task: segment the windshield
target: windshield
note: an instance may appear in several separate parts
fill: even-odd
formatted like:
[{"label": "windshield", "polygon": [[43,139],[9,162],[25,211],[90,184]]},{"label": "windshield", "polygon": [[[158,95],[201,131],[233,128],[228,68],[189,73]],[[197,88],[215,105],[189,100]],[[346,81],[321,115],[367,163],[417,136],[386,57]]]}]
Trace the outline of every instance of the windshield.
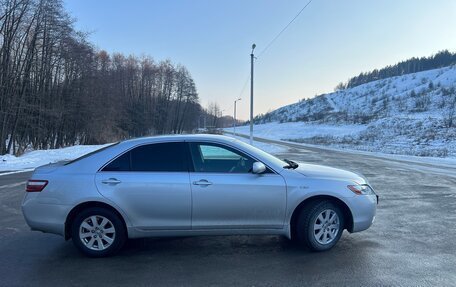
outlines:
[{"label": "windshield", "polygon": [[102,151],[106,149],[116,145],[120,143],[121,142],[117,142],[115,143],[106,145],[106,146],[101,147],[101,148],[86,154],[82,156],[70,161],[64,164],[67,165],[68,165],[83,159],[88,157],[92,155]]},{"label": "windshield", "polygon": [[253,151],[254,153],[258,154],[263,158],[271,162],[275,165],[282,167],[286,166],[289,164],[288,163],[264,151],[254,146],[248,144],[236,139],[236,143],[237,143],[247,150],[249,151]]}]

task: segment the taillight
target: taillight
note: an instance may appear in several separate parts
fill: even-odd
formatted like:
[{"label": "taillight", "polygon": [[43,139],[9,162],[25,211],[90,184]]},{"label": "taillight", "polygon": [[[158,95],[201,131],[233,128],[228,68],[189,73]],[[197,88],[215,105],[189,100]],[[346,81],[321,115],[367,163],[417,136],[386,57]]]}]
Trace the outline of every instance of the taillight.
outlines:
[{"label": "taillight", "polygon": [[46,180],[28,180],[26,187],[26,192],[40,192],[45,188],[48,183],[48,181]]}]

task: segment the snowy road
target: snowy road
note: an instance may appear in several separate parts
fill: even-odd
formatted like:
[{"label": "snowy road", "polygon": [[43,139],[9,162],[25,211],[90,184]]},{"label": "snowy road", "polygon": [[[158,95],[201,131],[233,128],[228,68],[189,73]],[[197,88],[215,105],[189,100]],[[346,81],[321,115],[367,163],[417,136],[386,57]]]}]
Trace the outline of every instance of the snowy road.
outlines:
[{"label": "snowy road", "polygon": [[[0,176],[0,271],[1,285],[55,285],[59,284],[96,285],[221,285],[276,286],[329,285],[342,286],[391,285],[450,286],[456,282],[456,245],[453,240],[456,236],[456,170],[455,166],[415,162],[392,158],[387,158],[281,143],[282,148],[276,148],[279,157],[343,168],[363,173],[369,180],[380,196],[376,221],[370,229],[364,232],[352,234],[345,233],[339,243],[333,250],[323,253],[312,253],[298,248],[285,239],[274,236],[245,236],[209,237],[133,240],[117,257],[92,260],[81,256],[70,242],[66,242],[58,236],[29,231],[20,213],[20,203],[23,195],[24,183],[31,173],[19,173]],[[256,139],[268,143],[272,141]]]}]

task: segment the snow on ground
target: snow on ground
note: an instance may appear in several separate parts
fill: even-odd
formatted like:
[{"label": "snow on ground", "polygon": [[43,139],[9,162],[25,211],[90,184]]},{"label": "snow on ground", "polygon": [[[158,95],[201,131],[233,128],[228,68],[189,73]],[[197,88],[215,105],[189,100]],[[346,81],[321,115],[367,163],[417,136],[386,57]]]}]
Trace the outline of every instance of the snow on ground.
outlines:
[{"label": "snow on ground", "polygon": [[[274,122],[265,124],[255,125],[254,130],[254,136],[267,139],[302,143],[305,145],[338,150],[342,149],[352,152],[369,154],[378,156],[399,158],[410,161],[447,164],[451,165],[456,164],[456,142],[447,139],[456,138],[456,134],[443,134],[445,130],[436,129],[434,121],[428,119],[422,122],[419,120],[413,121],[400,119],[390,119],[384,124],[380,121],[365,125],[337,125],[297,122],[290,122],[280,123]],[[238,134],[249,135],[249,126],[242,126],[235,129]],[[232,128],[226,128],[226,132],[232,132]],[[454,128],[445,132],[455,132]],[[422,160],[425,155],[426,160]]]},{"label": "snow on ground", "polygon": [[6,155],[0,156],[0,171],[5,171],[22,170],[33,169],[39,166],[55,162],[71,160],[98,149],[103,147],[106,145],[78,145],[76,146],[68,147],[60,149],[40,150],[32,151],[18,157],[11,155]]},{"label": "snow on ground", "polygon": [[[303,146],[312,146],[338,150],[343,149],[349,152],[372,155],[379,157],[400,159],[402,160],[452,166],[456,165],[456,156],[451,156],[446,158],[409,156],[410,155],[386,154],[385,149],[389,148],[387,144],[379,142],[375,144],[355,146],[354,142],[351,142],[346,139],[355,139],[362,135],[371,133],[369,125],[355,125],[349,124],[341,125],[319,124],[314,123],[292,122],[280,123],[274,122],[266,124],[255,125],[254,134],[257,137],[275,140],[299,142],[303,142]],[[11,155],[6,155],[0,156],[0,172],[9,171],[26,170],[30,170],[39,166],[60,161],[71,160],[103,147],[106,145],[78,145],[76,146],[59,149],[43,150],[32,151],[18,157]],[[269,153],[276,154],[284,153],[288,150],[285,146],[254,141],[254,146]],[[396,144],[395,151],[402,151],[396,147],[401,145],[410,146],[406,133],[402,139],[395,139]],[[320,139],[329,138],[334,142],[323,143],[327,146],[311,144],[316,138]],[[242,126],[235,129],[238,134],[249,135],[249,126]],[[456,143],[444,143],[439,143],[445,148],[455,149]],[[236,139],[244,142],[249,143],[248,139],[237,136]],[[333,139],[345,139],[343,143],[335,144]],[[232,128],[227,128],[226,132],[233,132]],[[380,135],[381,138],[387,138],[383,135]],[[390,129],[384,128],[384,132]],[[233,135],[228,134],[226,135],[234,137]],[[306,143],[306,139],[311,141]]]},{"label": "snow on ground", "polygon": [[[264,138],[279,140],[286,139],[309,138],[326,135],[335,136],[343,136],[356,134],[366,129],[367,125],[343,124],[345,125],[322,124],[299,122],[286,122],[284,123],[273,122],[265,124],[255,125],[254,130],[254,135]],[[236,133],[247,135],[249,134],[249,126],[240,126],[236,128]],[[233,132],[233,128],[226,128],[226,132]]]},{"label": "snow on ground", "polygon": [[[341,151],[353,154],[358,154],[377,157],[379,158],[399,160],[408,162],[421,163],[431,164],[445,167],[445,166],[453,168],[456,166],[456,157],[448,157],[444,158],[438,157],[428,157],[407,155],[393,154],[389,154],[381,152],[375,151],[367,151],[352,149],[330,146],[326,146],[311,144],[301,143],[293,141],[282,140],[278,140],[279,142],[288,143],[298,144],[303,146],[303,148],[307,147],[311,147],[335,151]],[[255,135],[257,137],[261,136]]]}]

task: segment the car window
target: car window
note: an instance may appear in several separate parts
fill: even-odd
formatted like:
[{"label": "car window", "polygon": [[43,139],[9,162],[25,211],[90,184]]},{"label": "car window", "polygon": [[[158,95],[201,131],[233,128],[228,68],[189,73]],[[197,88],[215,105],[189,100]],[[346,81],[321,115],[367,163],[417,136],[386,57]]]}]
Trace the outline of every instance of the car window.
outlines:
[{"label": "car window", "polygon": [[143,145],[135,148],[121,156],[106,166],[102,171],[130,171],[153,172],[177,172],[188,171],[187,164],[187,159],[188,155],[186,143],[159,143],[155,144]]},{"label": "car window", "polygon": [[231,148],[214,144],[198,143],[192,143],[191,146],[194,170],[197,172],[231,173],[250,173],[254,162],[254,160],[248,156]]},{"label": "car window", "polygon": [[242,157],[240,155],[226,149],[222,148],[218,146],[202,145],[199,146],[201,153],[201,154],[204,160],[211,159],[225,159],[229,160],[230,159],[234,160],[238,160]]},{"label": "car window", "polygon": [[160,143],[156,144],[144,145],[136,148],[131,151],[131,171],[153,171],[176,172],[187,171],[187,162],[186,143]]},{"label": "car window", "polygon": [[116,159],[103,168],[103,171],[130,171],[130,157],[131,153],[129,152],[127,152]]}]

